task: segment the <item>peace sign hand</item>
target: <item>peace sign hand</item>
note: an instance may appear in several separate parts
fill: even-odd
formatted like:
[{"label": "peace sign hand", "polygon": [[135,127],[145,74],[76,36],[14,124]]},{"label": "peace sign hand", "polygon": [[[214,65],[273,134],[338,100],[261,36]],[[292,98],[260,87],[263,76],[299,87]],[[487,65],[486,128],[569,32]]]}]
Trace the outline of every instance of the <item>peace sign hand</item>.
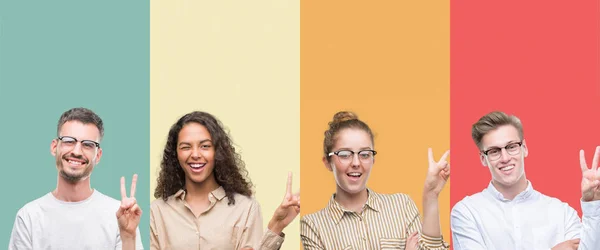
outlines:
[{"label": "peace sign hand", "polygon": [[585,158],[584,151],[580,149],[580,165],[582,172],[582,180],[581,184],[582,196],[582,201],[586,202],[600,200],[600,171],[598,171],[598,167],[600,159],[600,146],[598,146],[595,151],[592,164],[590,169],[587,164]]},{"label": "peace sign hand", "polygon": [[268,225],[269,230],[279,235],[283,229],[288,226],[299,213],[300,211],[300,194],[298,193],[292,194],[292,173],[289,171],[286,190],[286,194],[281,204],[275,211],[271,220]]},{"label": "peace sign hand", "polygon": [[120,231],[121,238],[135,238],[136,234],[136,230],[139,224],[142,211],[138,205],[135,198],[136,185],[137,181],[137,174],[134,174],[132,180],[130,197],[127,197],[125,185],[125,178],[121,176],[121,195],[122,197],[121,204],[116,214]]},{"label": "peace sign hand", "polygon": [[429,166],[424,188],[424,194],[433,196],[438,197],[440,193],[448,179],[450,175],[450,164],[446,160],[449,154],[449,150],[444,153],[440,160],[436,162],[433,157],[433,153],[431,148],[429,148],[428,151]]}]

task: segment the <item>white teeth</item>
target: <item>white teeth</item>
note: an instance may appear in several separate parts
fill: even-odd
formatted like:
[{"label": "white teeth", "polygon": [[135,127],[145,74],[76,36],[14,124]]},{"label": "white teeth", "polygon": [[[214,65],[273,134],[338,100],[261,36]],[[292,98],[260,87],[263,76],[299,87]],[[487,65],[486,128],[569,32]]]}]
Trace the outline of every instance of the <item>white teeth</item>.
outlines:
[{"label": "white teeth", "polygon": [[193,168],[200,168],[204,166],[206,164],[191,164],[189,165]]},{"label": "white teeth", "polygon": [[514,165],[509,165],[511,166],[508,166],[500,168],[501,171],[508,171],[513,169],[514,167]]},{"label": "white teeth", "polygon": [[359,177],[363,174],[359,173],[350,173],[347,175],[354,177]]},{"label": "white teeth", "polygon": [[68,160],[69,163],[73,165],[80,165],[83,163],[76,161]]}]

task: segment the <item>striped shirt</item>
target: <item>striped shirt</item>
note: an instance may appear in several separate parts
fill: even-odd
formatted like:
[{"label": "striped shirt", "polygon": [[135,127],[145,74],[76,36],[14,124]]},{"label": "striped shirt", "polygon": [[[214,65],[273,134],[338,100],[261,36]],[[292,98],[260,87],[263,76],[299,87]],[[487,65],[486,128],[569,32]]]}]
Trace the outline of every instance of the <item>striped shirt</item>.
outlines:
[{"label": "striped shirt", "polygon": [[334,199],[335,193],[325,208],[315,213],[306,215],[301,218],[301,240],[305,250],[322,249],[336,250],[357,249],[404,249],[408,236],[413,232],[418,231],[420,235],[419,249],[426,249],[435,250],[448,249],[449,245],[441,237],[432,237],[421,234],[421,221],[418,209],[410,197],[404,194],[378,194],[367,188],[368,194],[368,199],[361,213],[357,213],[344,208]]}]

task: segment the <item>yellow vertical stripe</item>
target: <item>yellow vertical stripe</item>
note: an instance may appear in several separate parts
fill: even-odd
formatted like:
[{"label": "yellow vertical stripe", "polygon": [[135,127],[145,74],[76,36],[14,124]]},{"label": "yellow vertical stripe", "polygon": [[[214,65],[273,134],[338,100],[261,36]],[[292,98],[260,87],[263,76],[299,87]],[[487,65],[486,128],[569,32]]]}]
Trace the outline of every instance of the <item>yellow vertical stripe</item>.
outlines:
[{"label": "yellow vertical stripe", "polygon": [[[299,1],[253,1],[249,2],[205,1],[164,1],[152,0],[150,13],[151,96],[150,113],[151,191],[155,188],[158,168],[169,127],[182,115],[194,110],[206,111],[220,119],[230,132],[236,147],[240,151],[256,190],[256,197],[262,208],[265,229],[274,210],[282,201],[286,186],[287,171],[292,171],[294,175],[294,189],[299,190],[299,22]],[[286,236],[283,249],[296,249],[299,244],[299,223],[297,219],[285,230]]]}]

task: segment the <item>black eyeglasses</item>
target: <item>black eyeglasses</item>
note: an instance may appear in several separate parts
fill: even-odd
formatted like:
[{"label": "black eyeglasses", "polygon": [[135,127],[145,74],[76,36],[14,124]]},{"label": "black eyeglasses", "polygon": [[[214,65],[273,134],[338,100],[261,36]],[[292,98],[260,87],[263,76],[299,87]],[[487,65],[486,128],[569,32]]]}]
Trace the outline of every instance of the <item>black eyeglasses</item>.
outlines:
[{"label": "black eyeglasses", "polygon": [[[69,147],[74,147],[77,143],[79,140],[73,137],[69,136],[62,136],[60,137],[56,138],[62,142],[62,145]],[[80,140],[81,144],[84,150],[93,150],[97,148],[100,148],[100,144],[97,142],[90,140]]]},{"label": "black eyeglasses", "polygon": [[510,143],[504,147],[493,147],[484,151],[482,151],[483,154],[487,156],[489,160],[496,160],[500,158],[502,154],[502,149],[505,149],[509,155],[516,155],[520,153],[522,144],[522,140],[521,142],[516,142]]},{"label": "black eyeglasses", "polygon": [[356,152],[349,150],[338,150],[340,151],[330,152],[327,156],[337,155],[340,160],[340,161],[345,162],[351,161],[354,154],[358,154],[360,160],[364,162],[368,162],[378,153],[374,150],[363,150]]}]

